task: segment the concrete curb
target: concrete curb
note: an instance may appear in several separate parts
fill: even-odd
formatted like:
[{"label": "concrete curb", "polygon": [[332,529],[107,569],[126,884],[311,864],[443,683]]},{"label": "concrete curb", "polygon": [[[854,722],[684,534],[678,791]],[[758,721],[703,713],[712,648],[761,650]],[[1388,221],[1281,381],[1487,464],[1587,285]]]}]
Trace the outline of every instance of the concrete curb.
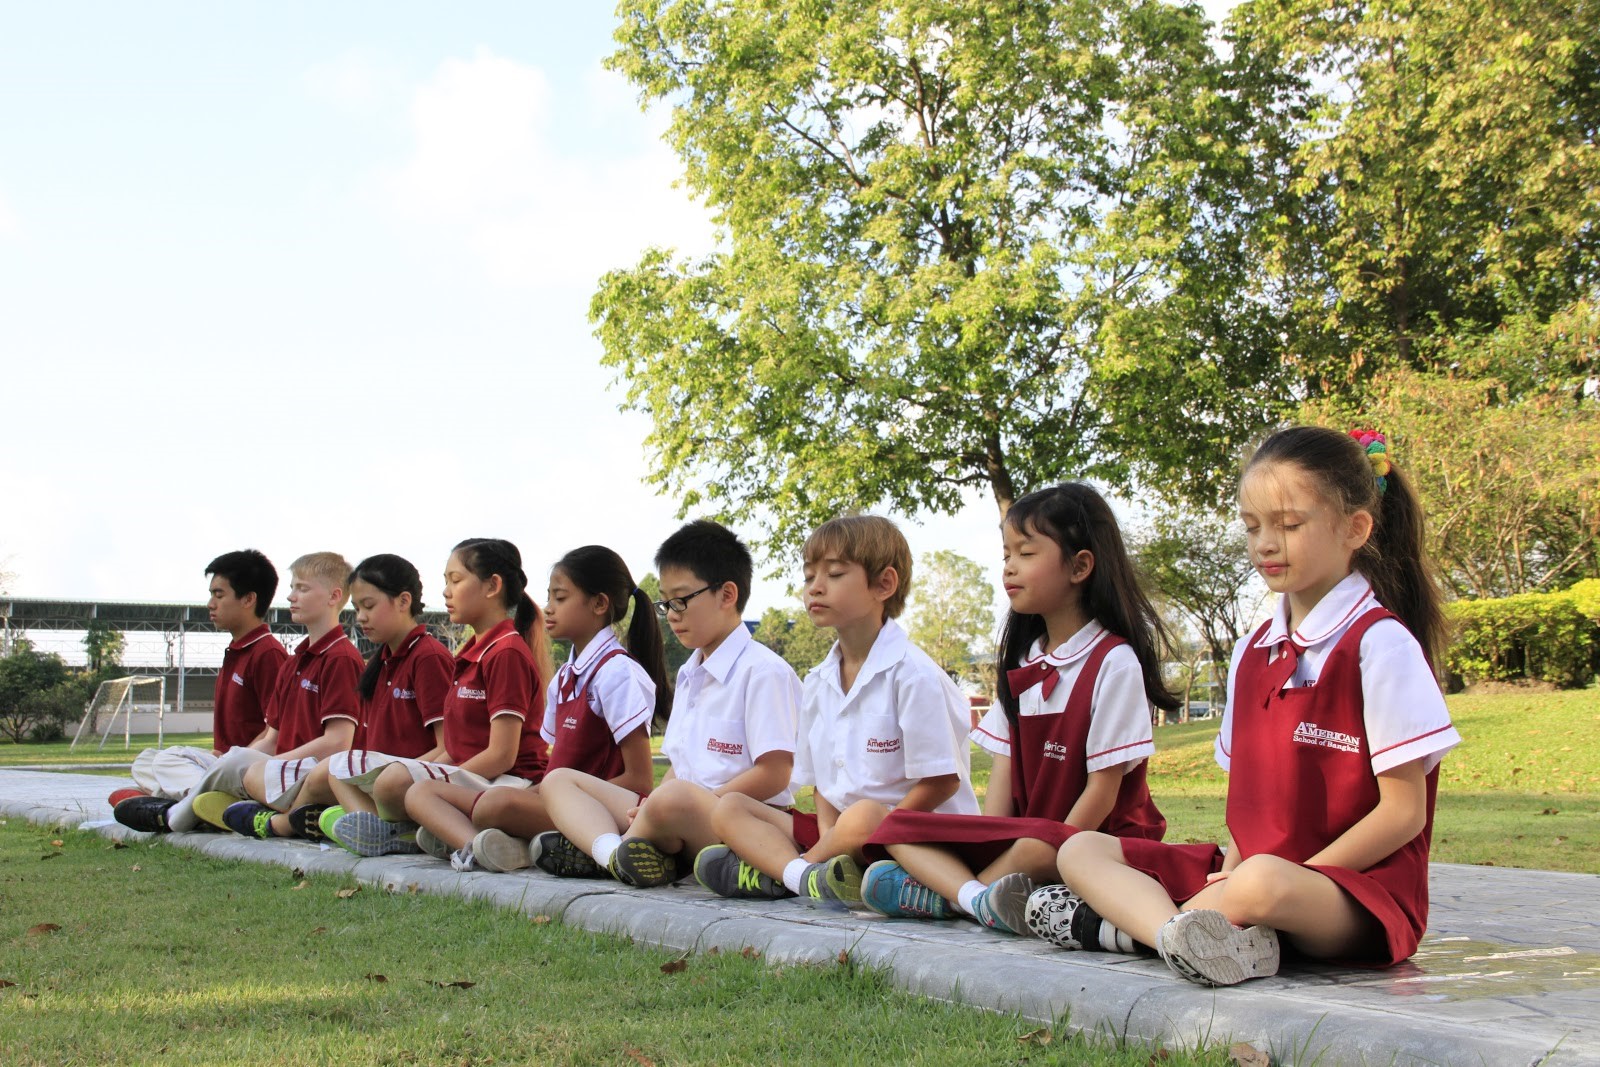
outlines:
[{"label": "concrete curb", "polygon": [[[1420,1014],[1427,1005],[1396,997],[1393,1010],[1340,999],[1340,988],[1368,981],[1367,972],[1304,971],[1231,989],[1208,990],[1180,980],[1153,959],[1058,951],[1036,940],[1001,936],[967,923],[925,923],[834,911],[793,902],[725,901],[694,886],[640,891],[607,881],[561,880],[531,870],[509,874],[457,873],[428,857],[361,858],[298,841],[256,841],[234,835],[204,833],[142,834],[114,824],[93,828],[108,838],[136,841],[155,839],[216,858],[271,864],[299,871],[345,877],[388,892],[424,892],[486,901],[515,911],[682,952],[755,950],[773,964],[831,963],[845,954],[854,965],[884,969],[896,987],[924,996],[1129,1040],[1186,1046],[1246,1041],[1271,1051],[1275,1064],[1471,1064],[1564,1067],[1600,1062],[1600,1042],[1593,1033],[1549,1032]],[[105,814],[0,799],[0,814],[41,825],[71,828]]]}]

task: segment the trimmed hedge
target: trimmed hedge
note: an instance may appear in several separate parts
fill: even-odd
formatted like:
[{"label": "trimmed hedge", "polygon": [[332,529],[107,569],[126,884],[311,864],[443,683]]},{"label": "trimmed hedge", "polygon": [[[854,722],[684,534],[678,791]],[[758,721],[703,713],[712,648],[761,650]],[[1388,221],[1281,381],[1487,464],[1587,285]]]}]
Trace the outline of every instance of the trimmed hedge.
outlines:
[{"label": "trimmed hedge", "polygon": [[1563,689],[1587,686],[1600,668],[1600,580],[1588,579],[1567,590],[1550,593],[1530,593],[1497,599],[1456,601],[1445,606],[1454,636],[1445,661],[1452,686],[1488,680],[1509,681],[1524,679],[1547,682]]}]

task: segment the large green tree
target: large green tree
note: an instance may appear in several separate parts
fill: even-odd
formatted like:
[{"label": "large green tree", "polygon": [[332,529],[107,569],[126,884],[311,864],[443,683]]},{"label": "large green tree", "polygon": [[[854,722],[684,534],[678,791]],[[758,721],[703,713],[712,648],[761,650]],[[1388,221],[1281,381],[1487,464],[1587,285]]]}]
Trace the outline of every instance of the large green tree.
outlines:
[{"label": "large green tree", "polygon": [[1521,320],[1543,323],[1597,289],[1600,264],[1600,2],[1584,0],[1247,0],[1231,17],[1236,47],[1252,66],[1277,72],[1256,107],[1285,117],[1294,149],[1281,160],[1283,182],[1278,209],[1256,233],[1263,290],[1273,291],[1282,313],[1285,353],[1305,395],[1362,393],[1373,375],[1392,368],[1447,371],[1445,340],[1484,335]]},{"label": "large green tree", "polygon": [[623,0],[611,65],[637,84],[644,102],[672,105],[671,141],[684,161],[688,186],[713,209],[720,241],[713,253],[690,261],[660,249],[602,279],[590,308],[608,363],[627,383],[627,403],[652,416],[653,480],[693,507],[769,529],[768,549],[790,548],[817,521],[854,508],[954,511],[968,489],[985,489],[1002,511],[1019,492],[1070,474],[1126,483],[1134,454],[1147,464],[1188,466],[1208,482],[1218,456],[1284,406],[1283,394],[1253,388],[1279,369],[1270,301],[1249,292],[1239,219],[1263,208],[1274,146],[1256,120],[1241,80],[1215,53],[1199,10],[1150,0],[1019,0],[1003,4],[918,0]]},{"label": "large green tree", "polygon": [[994,591],[980,564],[953,551],[941,550],[924,555],[915,567],[908,624],[909,637],[954,679],[983,684],[992,680],[996,627],[993,605]]},{"label": "large green tree", "polygon": [[770,648],[786,661],[802,678],[827,656],[835,637],[833,629],[816,626],[804,612],[798,609],[773,607],[764,612],[753,634],[754,639]]}]

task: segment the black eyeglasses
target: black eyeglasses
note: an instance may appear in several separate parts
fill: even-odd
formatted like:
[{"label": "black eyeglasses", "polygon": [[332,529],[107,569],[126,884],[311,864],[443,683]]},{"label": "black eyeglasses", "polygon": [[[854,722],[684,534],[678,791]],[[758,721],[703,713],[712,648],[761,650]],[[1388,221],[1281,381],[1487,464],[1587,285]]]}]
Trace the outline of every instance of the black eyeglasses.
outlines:
[{"label": "black eyeglasses", "polygon": [[670,612],[682,614],[686,610],[689,601],[702,593],[718,587],[714,585],[708,585],[700,589],[681,597],[672,598],[654,603],[658,616],[664,617]]}]

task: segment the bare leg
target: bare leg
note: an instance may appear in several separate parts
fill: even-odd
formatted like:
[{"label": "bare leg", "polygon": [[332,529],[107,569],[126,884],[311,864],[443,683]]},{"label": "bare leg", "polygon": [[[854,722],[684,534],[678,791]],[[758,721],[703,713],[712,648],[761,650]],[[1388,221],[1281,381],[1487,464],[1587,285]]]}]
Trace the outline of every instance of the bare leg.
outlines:
[{"label": "bare leg", "polygon": [[1059,877],[1056,864],[1057,850],[1046,842],[1035,838],[1021,838],[1016,841],[975,877],[986,885],[1007,874],[1022,872],[1037,884],[1054,883]]},{"label": "bare leg", "polygon": [[[331,778],[331,790],[337,803],[348,813],[355,812],[376,813],[376,807],[371,796],[352,783]],[[403,793],[400,808],[403,813]],[[407,775],[407,784],[411,779]]]},{"label": "bare leg", "polygon": [[355,810],[372,810],[388,822],[400,822],[408,819],[406,796],[416,783],[407,767],[401,764],[391,764],[383,769],[373,784],[370,802]]},{"label": "bare leg", "polygon": [[493,787],[483,793],[472,812],[471,823],[478,829],[499,829],[516,837],[528,839],[555,828],[541,794],[541,786],[526,787],[504,786]]},{"label": "bare leg", "polygon": [[605,833],[619,834],[629,829],[628,812],[639,804],[638,793],[569,768],[559,768],[548,774],[539,787],[547,811],[556,828],[586,854],[592,854],[594,841]]},{"label": "bare leg", "polygon": [[712,810],[712,830],[739,858],[780,882],[786,865],[801,855],[793,836],[793,815],[740,793],[729,793],[720,798]]},{"label": "bare leg", "polygon": [[861,800],[843,810],[831,828],[822,835],[816,846],[806,852],[803,857],[810,863],[822,862],[839,855],[848,855],[858,863],[864,859],[863,849],[866,841],[888,815],[889,808],[875,801]]},{"label": "bare leg", "polygon": [[[330,761],[324,760],[316,765],[302,781],[295,799],[295,807],[314,805],[326,805],[334,802],[332,787],[333,780],[329,773]],[[276,836],[288,837],[294,834],[287,813],[280,813],[273,816],[270,822],[271,832]]]},{"label": "bare leg", "polygon": [[[1127,865],[1120,842],[1113,836],[1095,832],[1080,832],[1065,842],[1058,855],[1058,870],[1063,881],[1103,918],[1144,945],[1155,947],[1157,931],[1180,910],[1158,881]],[[1195,900],[1209,895],[1214,887],[1208,887]]]},{"label": "bare leg", "polygon": [[405,795],[405,808],[411,820],[426,828],[453,850],[458,850],[468,845],[476,834],[470,815],[474,801],[481,795],[481,791],[471,787],[440,781],[415,782]]},{"label": "bare leg", "polygon": [[627,832],[628,836],[647,839],[666,854],[685,853],[692,857],[705,848],[720,842],[712,827],[711,816],[719,798],[706,788],[681,779],[674,779],[665,783],[647,798]]},{"label": "bare leg", "polygon": [[1312,957],[1325,958],[1362,954],[1383,943],[1383,932],[1377,920],[1334,882],[1322,874],[1279,857],[1262,854],[1245,859],[1226,877],[1207,889],[1220,888],[1220,902],[1214,906],[1236,927],[1263,925],[1282,932],[1296,948]]},{"label": "bare leg", "polygon": [[956,900],[960,888],[974,878],[974,874],[961,859],[952,852],[939,846],[923,844],[896,844],[887,846],[888,853],[914,878],[948,901]]}]

